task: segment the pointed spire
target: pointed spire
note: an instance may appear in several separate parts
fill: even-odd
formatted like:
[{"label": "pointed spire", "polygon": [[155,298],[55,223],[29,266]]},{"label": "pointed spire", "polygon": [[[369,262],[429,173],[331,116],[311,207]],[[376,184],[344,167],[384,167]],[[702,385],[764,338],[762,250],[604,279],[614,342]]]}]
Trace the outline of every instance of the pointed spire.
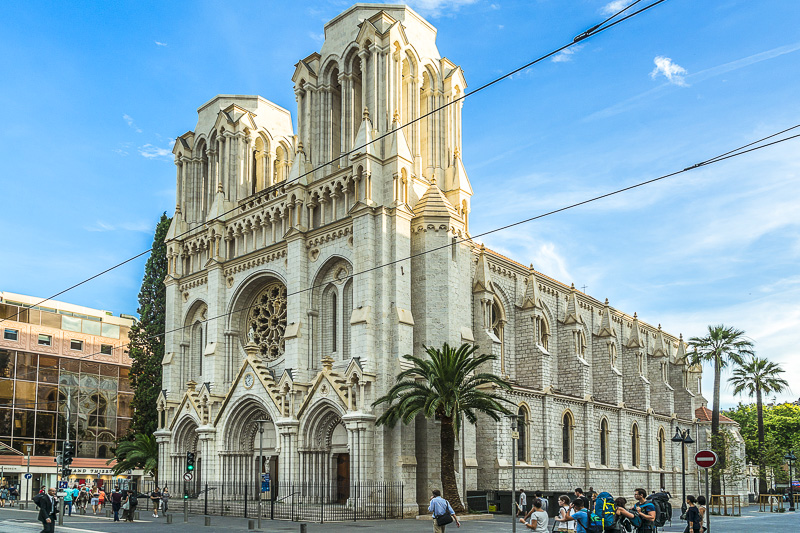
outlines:
[{"label": "pointed spire", "polygon": [[386,159],[389,159],[393,157],[399,157],[405,159],[410,163],[413,162],[413,157],[403,130],[404,129],[399,127],[399,122],[400,118],[399,114],[395,109],[392,125],[392,131],[391,133],[385,142],[388,143],[388,148],[386,151]]},{"label": "pointed spire", "polygon": [[580,307],[577,298],[577,292],[573,283],[572,282],[570,293],[568,297],[566,310],[563,322],[566,324],[582,323],[583,321],[579,311]]},{"label": "pointed spire", "polygon": [[366,154],[375,156],[376,155],[372,132],[373,128],[369,116],[369,112],[366,106],[363,113],[363,119],[355,138],[352,149],[353,151],[350,156],[350,161],[361,155]]},{"label": "pointed spire", "polygon": [[598,334],[598,336],[605,337],[616,337],[616,331],[613,325],[612,317],[610,310],[609,301],[606,297],[604,304],[604,307],[601,313],[601,322]]},{"label": "pointed spire", "polygon": [[631,334],[626,344],[627,347],[632,348],[640,348],[644,346],[644,342],[641,338],[641,335],[637,313],[635,311],[632,325]]},{"label": "pointed spire", "polygon": [[524,281],[525,286],[521,300],[520,306],[524,309],[540,308],[540,297],[538,283],[533,265],[531,264],[527,275]]},{"label": "pointed spire", "polygon": [[446,192],[453,191],[462,191],[468,195],[472,195],[473,191],[460,155],[460,150],[455,148],[451,165],[445,170],[445,178],[444,189]]},{"label": "pointed spire", "polygon": [[661,325],[659,323],[654,344],[654,348],[653,355],[658,357],[669,356],[669,347],[667,342],[665,341]]},{"label": "pointed spire", "polygon": [[460,218],[454,207],[444,195],[437,185],[435,179],[431,179],[431,184],[426,192],[415,205],[413,209],[414,216],[425,216],[432,217],[434,216]]},{"label": "pointed spire", "polygon": [[684,364],[686,357],[686,344],[681,333],[679,336],[678,345],[677,344],[676,362],[679,364]]},{"label": "pointed spire", "polygon": [[332,372],[332,366],[334,362],[334,359],[329,355],[327,355],[322,358],[322,362],[324,370],[328,372]]},{"label": "pointed spire", "polygon": [[296,153],[286,181],[290,183],[297,180],[299,183],[304,185],[308,183],[308,176],[305,176],[307,167],[307,162],[302,142],[298,142]]},{"label": "pointed spire", "polygon": [[473,285],[473,292],[494,292],[493,285],[487,259],[486,260],[485,246],[481,244]]}]

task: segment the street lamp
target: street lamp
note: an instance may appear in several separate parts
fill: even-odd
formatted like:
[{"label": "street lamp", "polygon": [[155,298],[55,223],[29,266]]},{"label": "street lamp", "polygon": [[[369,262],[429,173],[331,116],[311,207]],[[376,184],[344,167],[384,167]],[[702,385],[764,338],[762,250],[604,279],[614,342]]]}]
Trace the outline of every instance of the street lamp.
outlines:
[{"label": "street lamp", "polygon": [[519,414],[513,414],[511,415],[506,415],[506,417],[511,419],[512,454],[512,470],[511,505],[512,529],[512,533],[516,533],[517,520],[515,511],[516,507],[515,492],[516,489],[515,484],[515,477],[516,455],[517,441],[519,438],[519,434],[517,430],[518,426],[518,422]]},{"label": "street lamp", "polygon": [[30,475],[30,462],[31,450],[33,446],[30,442],[25,444],[27,459],[27,464],[26,479],[27,483],[26,492],[26,503],[29,502],[30,498],[32,479]]},{"label": "street lamp", "polygon": [[694,441],[690,435],[690,428],[682,431],[676,426],[676,432],[672,439],[672,442],[681,443],[682,463],[682,503],[681,507],[682,513],[681,520],[686,512],[686,445],[694,443]]},{"label": "street lamp", "polygon": [[791,449],[784,457],[788,463],[789,471],[789,485],[788,489],[789,493],[789,511],[795,511],[794,501],[793,478],[793,472],[792,467],[797,458]]},{"label": "street lamp", "polygon": [[255,420],[259,427],[259,447],[258,470],[259,474],[258,509],[258,529],[261,529],[262,511],[262,503],[263,495],[261,491],[263,477],[263,443],[264,423],[269,421],[264,419]]}]

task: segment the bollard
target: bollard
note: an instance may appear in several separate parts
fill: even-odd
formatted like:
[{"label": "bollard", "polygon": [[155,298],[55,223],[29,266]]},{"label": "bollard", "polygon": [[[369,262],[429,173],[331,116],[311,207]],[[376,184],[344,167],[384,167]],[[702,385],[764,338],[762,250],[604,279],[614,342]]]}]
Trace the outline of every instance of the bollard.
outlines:
[{"label": "bollard", "polygon": [[300,526],[300,533],[307,533],[307,524],[303,523],[301,523]]},{"label": "bollard", "polygon": [[110,509],[106,509],[105,512],[105,516],[106,518],[110,518],[111,516],[111,511]]},{"label": "bollard", "polygon": [[140,515],[139,511],[135,511],[134,514],[134,520],[136,521],[140,520]]},{"label": "bollard", "polygon": [[205,516],[204,517],[204,526],[211,526],[211,517],[207,515]]},{"label": "bollard", "polygon": [[166,523],[168,524],[172,524],[173,518],[172,519],[172,514],[166,514]]},{"label": "bollard", "polygon": [[248,530],[254,530],[255,528],[255,520],[251,519],[249,519],[248,522]]}]

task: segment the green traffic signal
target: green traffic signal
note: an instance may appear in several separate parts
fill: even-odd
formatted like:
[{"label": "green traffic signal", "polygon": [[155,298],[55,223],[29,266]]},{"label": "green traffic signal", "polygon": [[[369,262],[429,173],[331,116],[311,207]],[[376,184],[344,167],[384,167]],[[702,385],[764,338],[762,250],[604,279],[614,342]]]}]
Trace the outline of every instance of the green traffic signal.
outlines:
[{"label": "green traffic signal", "polygon": [[190,464],[191,465],[187,465],[187,469],[188,471],[192,471],[194,470],[194,466]]}]

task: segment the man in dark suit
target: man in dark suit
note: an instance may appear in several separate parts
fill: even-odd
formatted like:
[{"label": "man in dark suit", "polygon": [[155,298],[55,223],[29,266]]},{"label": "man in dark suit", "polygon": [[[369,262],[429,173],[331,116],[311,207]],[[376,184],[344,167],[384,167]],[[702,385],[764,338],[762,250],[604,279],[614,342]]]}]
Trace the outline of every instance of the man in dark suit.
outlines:
[{"label": "man in dark suit", "polygon": [[33,500],[38,507],[39,511],[37,519],[42,522],[43,528],[42,533],[53,533],[56,520],[56,516],[58,512],[57,505],[56,490],[51,487],[46,494],[38,494]]}]

